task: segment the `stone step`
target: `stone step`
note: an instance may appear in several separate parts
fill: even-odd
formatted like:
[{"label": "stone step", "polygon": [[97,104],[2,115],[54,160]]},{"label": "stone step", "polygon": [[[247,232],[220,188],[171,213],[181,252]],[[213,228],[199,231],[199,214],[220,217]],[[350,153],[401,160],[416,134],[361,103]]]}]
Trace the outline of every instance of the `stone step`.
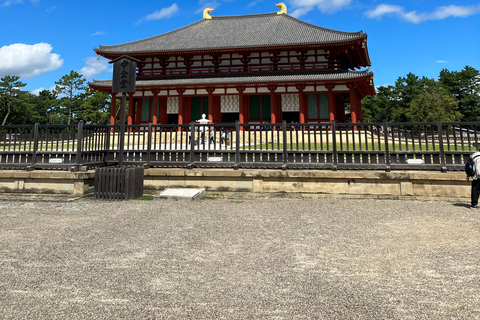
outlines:
[{"label": "stone step", "polygon": [[204,198],[206,193],[205,189],[189,188],[170,188],[164,190],[155,196],[155,199],[165,199],[186,200],[200,200]]}]

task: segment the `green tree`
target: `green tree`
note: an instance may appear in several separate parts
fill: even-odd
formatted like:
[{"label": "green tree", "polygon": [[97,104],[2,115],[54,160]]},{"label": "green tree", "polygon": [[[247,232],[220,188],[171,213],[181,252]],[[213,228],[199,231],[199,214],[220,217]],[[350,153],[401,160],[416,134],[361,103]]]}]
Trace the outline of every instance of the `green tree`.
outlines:
[{"label": "green tree", "polygon": [[97,124],[108,124],[109,119],[110,101],[110,95],[106,93],[94,90],[87,90],[84,96],[84,98],[77,113],[77,118],[82,120],[86,123]]},{"label": "green tree", "polygon": [[49,90],[41,90],[36,100],[37,110],[37,117],[35,122],[53,124],[59,124],[53,121],[55,117],[54,113],[56,112],[57,101],[57,97],[55,93]]},{"label": "green tree", "polygon": [[464,69],[459,72],[455,71],[451,71],[444,69],[440,72],[439,81],[442,85],[444,89],[449,91],[458,103],[459,107],[459,111],[463,114],[463,121],[480,121],[480,72],[474,68],[469,66],[465,66]]},{"label": "green tree", "polygon": [[81,103],[82,94],[85,89],[85,80],[82,75],[77,72],[73,70],[68,74],[63,76],[59,81],[55,82],[56,86],[55,93],[59,95],[66,95],[60,99],[59,103],[60,109],[67,118],[67,124],[71,124],[72,118],[74,113],[78,108]]},{"label": "green tree", "polygon": [[434,122],[438,120],[449,122],[461,121],[462,115],[457,109],[459,105],[451,95],[442,95],[436,92],[431,92],[425,91],[416,96],[409,106],[405,113],[407,120],[411,122]]},{"label": "green tree", "polygon": [[19,81],[20,77],[18,76],[11,76],[7,75],[0,79],[0,98],[1,100],[0,104],[4,109],[4,117],[1,125],[5,125],[12,111],[12,108],[16,106],[19,102],[19,96],[22,91],[18,88],[26,87],[26,83]]},{"label": "green tree", "polygon": [[362,101],[363,119],[369,119],[370,122],[382,122],[384,119],[391,122],[392,118],[391,117],[395,108],[396,100],[396,95],[394,92],[394,87],[390,85],[385,87],[377,87],[377,95],[365,97]]}]

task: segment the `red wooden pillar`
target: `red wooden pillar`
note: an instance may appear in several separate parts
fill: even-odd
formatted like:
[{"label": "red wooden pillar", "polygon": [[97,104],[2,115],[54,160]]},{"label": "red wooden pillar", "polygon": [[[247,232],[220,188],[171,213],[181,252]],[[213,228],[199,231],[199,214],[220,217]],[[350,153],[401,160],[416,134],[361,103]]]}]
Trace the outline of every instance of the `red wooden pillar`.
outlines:
[{"label": "red wooden pillar", "polygon": [[162,124],[167,124],[168,122],[168,116],[167,112],[168,102],[168,98],[166,97],[160,97],[158,98],[159,102],[159,122]]},{"label": "red wooden pillar", "polygon": [[[278,114],[276,99],[275,91],[277,88],[277,86],[269,86],[268,88],[270,92],[270,100],[271,118],[271,124],[276,123],[277,119],[277,112]],[[276,129],[274,128],[273,128],[274,130]]]},{"label": "red wooden pillar", "polygon": [[[245,119],[244,116],[245,109],[244,106],[244,95],[245,87],[238,87],[236,88],[239,93],[239,124],[244,124]],[[243,131],[243,126],[240,126],[240,131]]]},{"label": "red wooden pillar", "polygon": [[216,116],[217,113],[215,109],[216,109],[216,106],[214,102],[213,96],[214,88],[207,88],[208,96],[208,120],[212,121],[209,123],[214,123],[216,119],[215,120]]},{"label": "red wooden pillar", "polygon": [[[178,124],[180,124],[180,125],[184,123],[185,115],[184,98],[183,94],[185,91],[185,89],[177,89],[178,95]],[[181,129],[179,126],[178,130],[181,131]]]},{"label": "red wooden pillar", "polygon": [[282,107],[281,102],[281,94],[276,94],[275,97],[275,105],[277,118],[277,122],[280,123],[283,121]]},{"label": "red wooden pillar", "polygon": [[[157,124],[158,120],[158,109],[159,111],[158,102],[158,91],[156,90],[152,90],[153,96],[153,103],[152,101],[153,106],[151,106],[152,118],[152,124],[155,125]],[[153,130],[155,130],[154,128]]]},{"label": "red wooden pillar", "polygon": [[153,95],[153,104],[152,108],[153,112],[152,119],[152,124],[155,125],[158,123],[158,114],[159,110],[158,95],[159,92],[156,90],[154,90],[152,91]]},{"label": "red wooden pillar", "polygon": [[135,112],[134,110],[135,106],[134,102],[133,93],[129,93],[129,103],[128,114],[127,125],[131,125],[133,124],[134,112]]},{"label": "red wooden pillar", "polygon": [[221,123],[222,121],[222,117],[221,102],[221,98],[220,96],[216,96],[215,98],[214,96],[214,102],[216,113],[216,118],[214,118],[214,121],[218,123]]},{"label": "red wooden pillar", "polygon": [[[356,86],[357,85],[353,84],[351,85],[347,85],[350,91],[350,98],[351,118],[351,122],[354,123],[358,123],[359,116],[358,111],[359,111],[359,107],[358,107],[360,103],[359,97],[356,92]],[[356,130],[356,127],[354,127],[354,130]]]},{"label": "red wooden pillar", "polygon": [[135,117],[135,124],[140,124],[142,116],[142,109],[143,99],[141,98],[137,98],[136,108]]},{"label": "red wooden pillar", "polygon": [[329,122],[332,123],[332,121],[337,120],[336,109],[336,105],[335,96],[333,92],[334,85],[328,85],[326,87],[328,91],[328,96],[329,116]]},{"label": "red wooden pillar", "polygon": [[[116,98],[114,93],[112,93],[111,102],[111,108],[110,121],[110,125],[113,126],[115,125],[115,121],[116,107]],[[111,128],[112,132],[113,132],[113,127],[112,130]]]},{"label": "red wooden pillar", "polygon": [[304,92],[303,92],[306,86],[304,85],[297,85],[296,87],[299,92],[299,123],[303,124],[306,123],[307,113],[307,100],[305,95]]}]

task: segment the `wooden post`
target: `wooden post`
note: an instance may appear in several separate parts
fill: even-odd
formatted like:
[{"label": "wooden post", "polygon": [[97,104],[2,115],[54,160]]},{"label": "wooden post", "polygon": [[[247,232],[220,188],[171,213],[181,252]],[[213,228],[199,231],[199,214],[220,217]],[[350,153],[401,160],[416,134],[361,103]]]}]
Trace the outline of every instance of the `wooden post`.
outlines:
[{"label": "wooden post", "polygon": [[330,123],[335,120],[337,120],[336,111],[336,105],[335,96],[333,92],[334,85],[327,85],[326,87],[328,90],[328,97],[329,115],[329,119]]},{"label": "wooden post", "polygon": [[131,125],[133,124],[134,112],[134,104],[133,93],[129,93],[129,103],[128,114],[127,125]]},{"label": "wooden post", "polygon": [[[111,102],[111,108],[110,121],[110,125],[113,126],[115,125],[115,121],[116,105],[116,100],[115,93],[112,93]],[[113,132],[113,130],[115,129],[111,128],[111,132]]]},{"label": "wooden post", "polygon": [[336,131],[336,127],[335,120],[333,120],[331,126],[332,124],[332,132],[333,156],[333,170],[336,171],[338,170],[338,161],[337,148]]},{"label": "wooden post", "polygon": [[120,122],[119,143],[119,158],[118,156],[119,162],[119,167],[122,168],[123,166],[124,152],[125,144],[124,146],[125,132],[125,120],[124,115],[126,111],[126,92],[122,92],[121,112],[120,113]]},{"label": "wooden post", "polygon": [[[236,145],[235,156],[235,163],[234,168],[236,171],[239,167],[240,157],[240,128],[239,121],[235,121],[235,141]],[[232,142],[231,141],[233,147],[233,134],[231,138]]]},{"label": "wooden post", "polygon": [[350,101],[351,119],[351,123],[357,123],[357,98],[355,90],[355,85],[351,84],[352,85],[347,85],[348,89],[349,87]]},{"label": "wooden post", "polygon": [[216,112],[215,107],[213,96],[213,91],[216,89],[212,88],[207,88],[208,96],[208,120],[210,120],[212,124],[213,123],[214,123]]},{"label": "wooden post", "polygon": [[77,141],[76,164],[77,166],[77,172],[80,168],[80,166],[82,162],[82,154],[83,134],[83,122],[79,122],[78,124]]},{"label": "wooden post", "polygon": [[307,109],[305,96],[304,92],[303,92],[306,86],[304,85],[297,85],[296,87],[299,92],[299,123],[301,124],[305,124],[306,122],[306,111]]},{"label": "wooden post", "polygon": [[[238,87],[236,88],[239,93],[239,124],[244,124],[244,109],[245,111],[244,104],[244,95],[245,87]],[[240,126],[240,131],[243,131],[243,126]]]},{"label": "wooden post", "polygon": [[[184,123],[185,112],[184,103],[184,99],[183,94],[185,91],[185,89],[177,89],[178,95],[178,124],[181,125]],[[181,127],[179,127],[178,130],[181,131]]]},{"label": "wooden post", "polygon": [[388,125],[386,120],[384,118],[383,122],[384,132],[384,136],[385,154],[385,170],[386,172],[390,172],[391,169],[390,162],[389,143],[388,145],[389,140],[388,135]]},{"label": "wooden post", "polygon": [[158,92],[157,90],[153,90],[153,105],[152,110],[153,108],[152,123],[153,125],[157,125],[158,121],[158,114],[160,110],[158,100]]},{"label": "wooden post", "polygon": [[35,123],[34,132],[34,141],[32,159],[32,166],[36,166],[35,165],[37,161],[38,142],[39,140],[39,123],[37,122]]},{"label": "wooden post", "polygon": [[440,158],[441,172],[447,172],[447,170],[445,158],[445,153],[443,141],[443,133],[442,124],[440,119],[437,120],[437,125],[438,139],[440,151]]},{"label": "wooden post", "polygon": [[[277,119],[277,115],[276,98],[275,91],[277,88],[277,86],[272,86],[274,85],[268,87],[268,88],[270,92],[270,100],[271,118],[271,122],[272,124],[276,123]],[[275,126],[273,126],[272,129],[274,131],[276,130]]]}]

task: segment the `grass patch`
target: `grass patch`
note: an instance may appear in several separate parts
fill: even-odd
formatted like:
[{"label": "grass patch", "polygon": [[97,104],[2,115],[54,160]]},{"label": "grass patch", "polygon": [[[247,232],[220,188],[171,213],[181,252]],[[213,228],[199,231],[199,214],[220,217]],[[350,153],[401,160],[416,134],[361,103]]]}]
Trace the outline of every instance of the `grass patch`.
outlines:
[{"label": "grass patch", "polygon": [[133,200],[138,200],[149,201],[154,200],[154,196],[149,195],[146,195],[142,196],[138,198],[137,198]]}]

